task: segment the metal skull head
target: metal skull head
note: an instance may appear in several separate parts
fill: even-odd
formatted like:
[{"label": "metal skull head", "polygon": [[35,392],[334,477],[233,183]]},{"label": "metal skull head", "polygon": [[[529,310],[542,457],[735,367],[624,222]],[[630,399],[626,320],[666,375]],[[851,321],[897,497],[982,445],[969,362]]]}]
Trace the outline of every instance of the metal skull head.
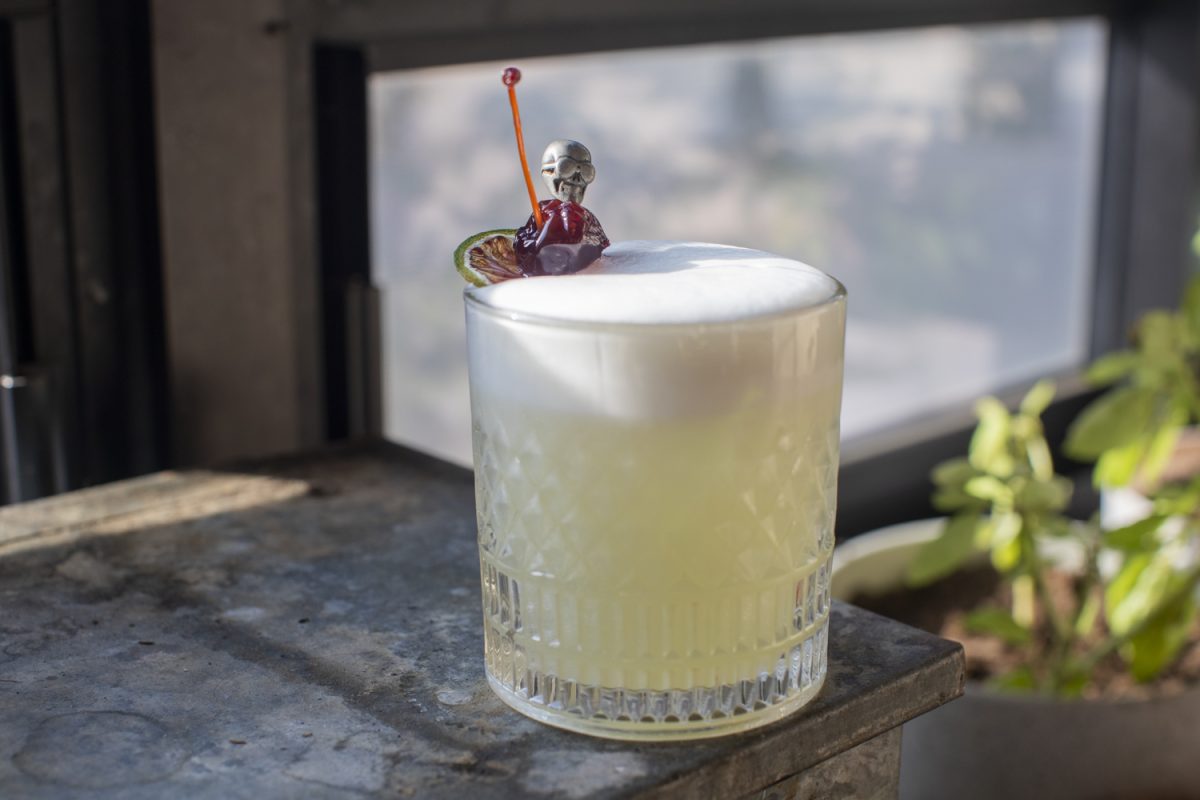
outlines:
[{"label": "metal skull head", "polygon": [[542,178],[554,196],[565,202],[581,203],[587,187],[595,178],[595,170],[592,163],[590,151],[581,143],[571,140],[562,139],[551,142],[543,152],[541,172]]}]

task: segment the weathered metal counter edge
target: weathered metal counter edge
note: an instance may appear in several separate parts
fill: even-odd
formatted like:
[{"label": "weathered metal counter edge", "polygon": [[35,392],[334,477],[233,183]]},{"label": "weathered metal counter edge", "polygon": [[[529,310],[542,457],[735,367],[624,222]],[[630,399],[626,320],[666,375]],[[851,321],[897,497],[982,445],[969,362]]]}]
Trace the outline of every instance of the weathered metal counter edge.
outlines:
[{"label": "weathered metal counter edge", "polygon": [[0,797],[359,797],[371,795],[460,798],[705,796],[735,797],[770,786],[960,694],[963,683],[960,647],[849,606],[834,606],[829,681],[821,696],[798,715],[757,732],[697,743],[647,746],[597,740],[544,727],[515,714],[493,697],[484,680],[471,474],[391,445],[373,442],[219,472],[171,473],[0,510]]}]

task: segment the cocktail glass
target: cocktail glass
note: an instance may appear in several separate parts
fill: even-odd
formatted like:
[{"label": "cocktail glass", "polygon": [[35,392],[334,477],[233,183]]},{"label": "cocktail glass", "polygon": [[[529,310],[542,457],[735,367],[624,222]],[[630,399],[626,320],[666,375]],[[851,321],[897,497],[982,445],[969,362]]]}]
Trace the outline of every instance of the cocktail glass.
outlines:
[{"label": "cocktail glass", "polygon": [[516,711],[555,726],[609,738],[655,740],[700,738],[753,728],[779,719],[815,697],[826,677],[830,563],[836,495],[845,308],[845,291],[832,280],[829,296],[767,315],[699,323],[644,324],[581,322],[503,310],[466,294],[466,306],[487,676],[494,691]]}]

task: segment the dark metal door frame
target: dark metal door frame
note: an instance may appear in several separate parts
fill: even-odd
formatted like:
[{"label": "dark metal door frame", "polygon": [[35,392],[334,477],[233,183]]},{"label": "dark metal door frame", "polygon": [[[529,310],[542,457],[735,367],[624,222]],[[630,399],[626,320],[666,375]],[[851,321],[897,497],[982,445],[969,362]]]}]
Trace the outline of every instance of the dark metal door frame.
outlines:
[{"label": "dark metal door frame", "polygon": [[4,248],[0,250],[7,297],[0,300],[0,328],[8,333],[0,366],[0,419],[0,504],[153,470],[166,464],[165,377],[148,1],[144,0],[73,0],[68,4],[31,0],[0,0],[0,25],[7,46],[0,53],[0,109],[4,123],[0,157],[3,166]]}]

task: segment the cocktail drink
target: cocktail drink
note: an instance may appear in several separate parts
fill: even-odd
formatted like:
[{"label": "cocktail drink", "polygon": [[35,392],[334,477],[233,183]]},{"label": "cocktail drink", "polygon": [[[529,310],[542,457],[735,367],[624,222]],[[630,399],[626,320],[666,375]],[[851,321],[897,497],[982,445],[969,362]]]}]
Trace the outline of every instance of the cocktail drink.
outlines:
[{"label": "cocktail drink", "polygon": [[619,739],[678,739],[717,735],[769,723],[804,704],[819,691],[826,673],[829,577],[838,463],[845,295],[837,281],[798,262],[739,248],[671,242],[628,242],[611,245],[596,263],[576,274],[514,280],[467,290],[466,299],[476,487],[488,681],[503,700],[525,714],[556,726]]},{"label": "cocktail drink", "polygon": [[463,241],[454,253],[455,267],[467,281],[467,325],[487,674],[494,691],[518,711],[552,725],[617,739],[685,739],[748,729],[777,719],[813,698],[825,678],[846,296],[837,281],[799,262],[740,248],[679,242],[610,242],[599,221],[581,202],[596,173],[589,149],[575,140],[553,140],[543,153],[540,173],[554,200],[539,201],[528,166],[515,91],[521,72],[511,67],[503,71],[531,213],[521,229],[484,231]]}]

